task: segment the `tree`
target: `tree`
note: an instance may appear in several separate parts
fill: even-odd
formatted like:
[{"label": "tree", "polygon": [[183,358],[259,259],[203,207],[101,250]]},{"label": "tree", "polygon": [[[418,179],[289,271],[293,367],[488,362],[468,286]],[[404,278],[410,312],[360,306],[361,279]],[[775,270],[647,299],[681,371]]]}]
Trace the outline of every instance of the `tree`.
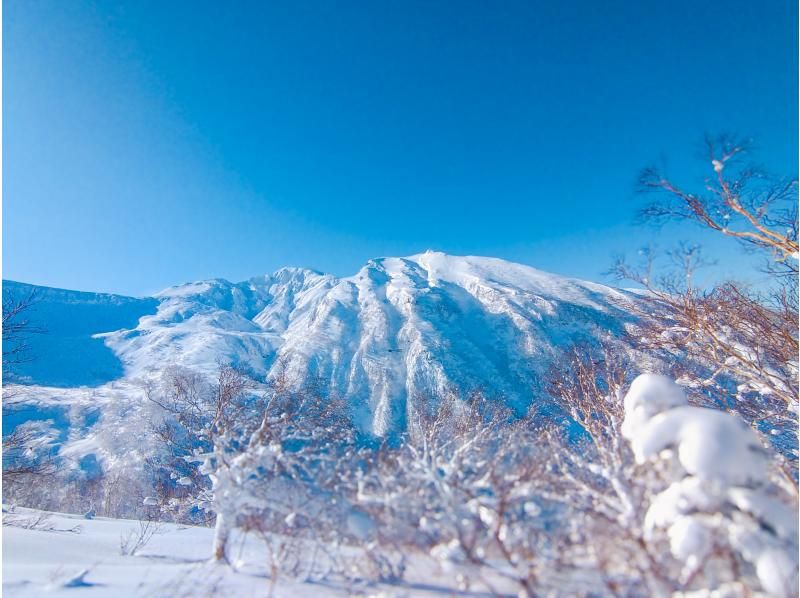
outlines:
[{"label": "tree", "polygon": [[30,317],[33,310],[38,300],[35,290],[21,296],[14,293],[10,288],[4,288],[3,293],[2,319],[3,361],[3,380],[13,381],[15,366],[31,360],[29,341],[30,335],[44,332],[43,328],[35,324]]},{"label": "tree", "polygon": [[647,220],[663,221],[669,219],[690,221],[739,241],[746,246],[769,255],[771,270],[796,275],[798,271],[798,237],[797,178],[774,179],[755,166],[743,164],[743,159],[751,149],[751,142],[730,136],[721,136],[717,138],[707,137],[705,143],[708,162],[714,174],[706,178],[704,192],[692,192],[684,189],[655,168],[644,168],[639,179],[640,189],[645,192],[657,192],[658,199],[644,207],[639,214]]},{"label": "tree", "polygon": [[[30,335],[44,332],[42,328],[35,324],[30,315],[39,299],[34,291],[21,296],[6,287],[3,291],[2,320],[3,362],[3,415],[8,418],[17,399],[16,392],[7,385],[15,380],[17,366],[31,360],[29,340]],[[3,436],[3,480],[7,493],[13,492],[14,488],[34,483],[55,473],[55,465],[49,454],[50,445],[54,438],[42,433],[36,422],[28,422],[17,427]]]},{"label": "tree", "polygon": [[211,384],[201,375],[183,368],[167,368],[160,386],[149,385],[146,389],[147,398],[158,407],[160,412],[151,424],[154,433],[166,449],[164,457],[153,464],[155,469],[164,469],[168,476],[160,476],[162,495],[158,503],[160,508],[168,512],[191,510],[215,511],[219,529],[225,529],[224,516],[214,509],[215,486],[219,470],[226,467],[228,457],[242,446],[257,414],[257,399],[247,392],[253,384],[239,369],[221,363],[218,368],[215,383]]},{"label": "tree", "polygon": [[171,368],[160,388],[148,388],[148,396],[161,412],[151,426],[166,450],[153,467],[165,469],[161,479],[162,497],[157,502],[164,511],[200,509],[215,515],[213,559],[228,562],[227,549],[233,529],[258,532],[262,536],[281,533],[301,536],[308,540],[325,538],[334,542],[342,519],[348,515],[347,505],[337,503],[336,496],[341,494],[340,479],[348,469],[346,463],[352,452],[354,432],[341,402],[327,396],[311,384],[294,388],[283,373],[279,373],[260,389],[237,368],[221,365],[214,384],[208,384],[202,376],[186,370]]},{"label": "tree", "polygon": [[643,192],[656,193],[658,198],[640,211],[643,218],[661,223],[667,219],[691,222],[736,240],[749,250],[763,256],[770,283],[765,290],[755,290],[738,281],[725,281],[705,290],[694,283],[696,269],[704,263],[698,246],[685,245],[671,254],[678,264],[678,271],[657,276],[653,252],[644,249],[641,265],[632,265],[620,257],[611,271],[620,279],[638,282],[647,292],[625,306],[639,316],[639,323],[632,335],[644,349],[662,354],[676,364],[675,375],[704,391],[704,402],[742,416],[753,428],[777,447],[783,456],[783,471],[793,486],[797,479],[796,439],[798,404],[798,300],[797,179],[775,179],[743,163],[750,146],[728,136],[706,142],[711,171],[702,192],[687,191],[653,168],[646,169],[639,178]]}]

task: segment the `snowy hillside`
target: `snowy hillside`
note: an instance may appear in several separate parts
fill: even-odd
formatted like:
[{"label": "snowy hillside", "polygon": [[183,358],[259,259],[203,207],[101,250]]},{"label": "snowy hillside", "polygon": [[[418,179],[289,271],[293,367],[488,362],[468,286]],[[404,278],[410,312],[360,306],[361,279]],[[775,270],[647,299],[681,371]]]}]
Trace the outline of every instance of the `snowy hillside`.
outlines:
[{"label": "snowy hillside", "polygon": [[[218,279],[175,286],[143,299],[35,287],[39,301],[31,318],[47,330],[31,339],[35,360],[20,367],[20,379],[41,395],[44,387],[60,387],[52,394],[67,395],[69,387],[96,387],[94,393],[105,394],[113,381],[120,387],[158,376],[162,369],[175,364],[211,374],[220,361],[238,364],[260,379],[282,368],[297,383],[315,377],[350,403],[354,418],[363,430],[382,436],[404,428],[406,415],[415,403],[451,390],[465,392],[480,390],[519,409],[526,408],[541,387],[541,378],[566,346],[618,336],[629,316],[617,306],[625,293],[605,286],[560,277],[499,259],[451,256],[430,251],[416,256],[370,260],[356,275],[341,279],[303,269],[287,268],[237,284]],[[28,285],[6,282],[14,293],[30,292]]]}]

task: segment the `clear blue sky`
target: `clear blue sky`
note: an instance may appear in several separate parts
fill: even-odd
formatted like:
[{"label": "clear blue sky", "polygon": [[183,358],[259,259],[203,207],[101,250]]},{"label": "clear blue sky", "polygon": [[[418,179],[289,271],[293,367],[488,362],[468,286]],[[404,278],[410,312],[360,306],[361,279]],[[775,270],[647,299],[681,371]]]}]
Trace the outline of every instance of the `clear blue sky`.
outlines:
[{"label": "clear blue sky", "polygon": [[[117,2],[5,0],[3,7],[3,277],[66,288],[145,294],[178,282],[216,276],[239,280],[287,265],[302,265],[341,275],[351,274],[370,257],[412,254],[430,247],[452,253],[494,255],[572,276],[602,280],[614,253],[632,251],[657,235],[630,225],[637,202],[632,187],[639,168],[666,158],[674,176],[692,183],[699,178],[696,150],[705,132],[737,132],[757,137],[761,161],[779,174],[794,175],[797,169],[797,17],[795,1],[658,1],[391,2],[387,1],[213,2],[166,0]],[[734,271],[741,253],[721,258],[720,272]]]}]

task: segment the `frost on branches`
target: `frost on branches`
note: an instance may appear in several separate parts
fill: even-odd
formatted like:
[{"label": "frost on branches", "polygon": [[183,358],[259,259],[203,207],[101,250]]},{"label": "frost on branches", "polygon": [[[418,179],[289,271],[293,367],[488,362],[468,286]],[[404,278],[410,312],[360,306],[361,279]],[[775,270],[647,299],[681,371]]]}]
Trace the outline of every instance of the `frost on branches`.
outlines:
[{"label": "frost on branches", "polygon": [[[227,560],[226,548],[231,531],[236,527],[262,535],[276,533],[306,541],[322,541],[332,544],[338,543],[342,521],[353,521],[359,513],[337,497],[344,463],[351,454],[353,428],[344,419],[342,407],[336,400],[324,397],[313,390],[289,391],[284,383],[273,380],[270,388],[263,396],[258,427],[240,441],[233,442],[223,435],[212,453],[205,456],[200,471],[209,476],[212,482],[212,508],[216,515],[214,557],[218,560]],[[349,535],[358,535],[348,528]]]},{"label": "frost on branches", "polygon": [[755,433],[736,417],[724,412],[689,405],[683,389],[670,379],[657,374],[642,374],[634,380],[624,400],[625,418],[621,433],[629,440],[638,464],[652,463],[667,468],[668,487],[651,497],[644,521],[645,538],[652,541],[665,532],[672,554],[683,564],[682,581],[685,586],[700,584],[705,589],[739,593],[738,585],[742,583],[775,596],[791,596],[797,593],[798,544],[796,511],[783,502],[777,487],[770,483],[770,458]]},{"label": "frost on branches", "polygon": [[[342,521],[357,517],[355,510],[337,498],[348,457],[352,455],[353,429],[344,416],[342,405],[335,398],[327,397],[310,387],[292,391],[284,377],[277,377],[259,388],[238,369],[222,365],[215,384],[208,384],[199,376],[189,371],[171,370],[161,390],[151,390],[147,396],[159,409],[160,420],[153,426],[165,449],[157,467],[166,482],[159,485],[160,493],[147,505],[178,519],[189,513],[201,511],[215,517],[214,554],[216,560],[227,561],[229,539],[234,528],[261,535],[272,533],[301,541],[337,542]],[[272,560],[284,560],[277,553]],[[358,535],[349,530],[347,536]]]}]

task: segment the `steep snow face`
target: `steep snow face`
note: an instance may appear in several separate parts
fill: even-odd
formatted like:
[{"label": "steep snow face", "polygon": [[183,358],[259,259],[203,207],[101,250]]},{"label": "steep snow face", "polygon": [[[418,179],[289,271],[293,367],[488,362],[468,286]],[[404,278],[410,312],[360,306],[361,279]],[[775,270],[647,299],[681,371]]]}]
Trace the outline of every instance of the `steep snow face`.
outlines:
[{"label": "steep snow face", "polygon": [[[303,269],[288,268],[237,284],[218,279],[171,287],[149,299],[118,298],[143,308],[136,321],[110,325],[94,321],[90,311],[85,316],[86,337],[100,339],[124,368],[124,377],[131,381],[158,375],[165,366],[180,365],[212,374],[219,361],[237,363],[259,378],[283,373],[298,384],[313,378],[349,401],[354,417],[364,430],[380,436],[403,430],[409,418],[443,393],[481,391],[520,410],[526,408],[541,387],[542,377],[566,347],[582,342],[593,344],[604,338],[618,338],[630,316],[619,306],[632,295],[605,286],[568,279],[498,259],[449,256],[435,251],[403,258],[383,258],[369,261],[355,276],[340,279]],[[49,293],[61,291],[44,290],[47,304],[59,305]],[[46,326],[48,314],[59,311],[52,307],[43,311]],[[32,383],[49,383],[32,375]]]},{"label": "steep snow face", "polygon": [[355,276],[337,281],[323,296],[315,298],[315,307],[295,319],[286,330],[278,354],[293,378],[314,375],[328,382],[334,391],[349,398],[359,422],[379,436],[403,425],[416,409],[424,408],[428,399],[449,391],[464,393],[479,389],[520,409],[527,406],[541,383],[541,378],[564,348],[577,342],[594,342],[606,335],[617,336],[627,316],[614,303],[624,295],[610,288],[570,280],[497,259],[449,256],[431,252],[405,258],[386,258],[369,261]]}]

